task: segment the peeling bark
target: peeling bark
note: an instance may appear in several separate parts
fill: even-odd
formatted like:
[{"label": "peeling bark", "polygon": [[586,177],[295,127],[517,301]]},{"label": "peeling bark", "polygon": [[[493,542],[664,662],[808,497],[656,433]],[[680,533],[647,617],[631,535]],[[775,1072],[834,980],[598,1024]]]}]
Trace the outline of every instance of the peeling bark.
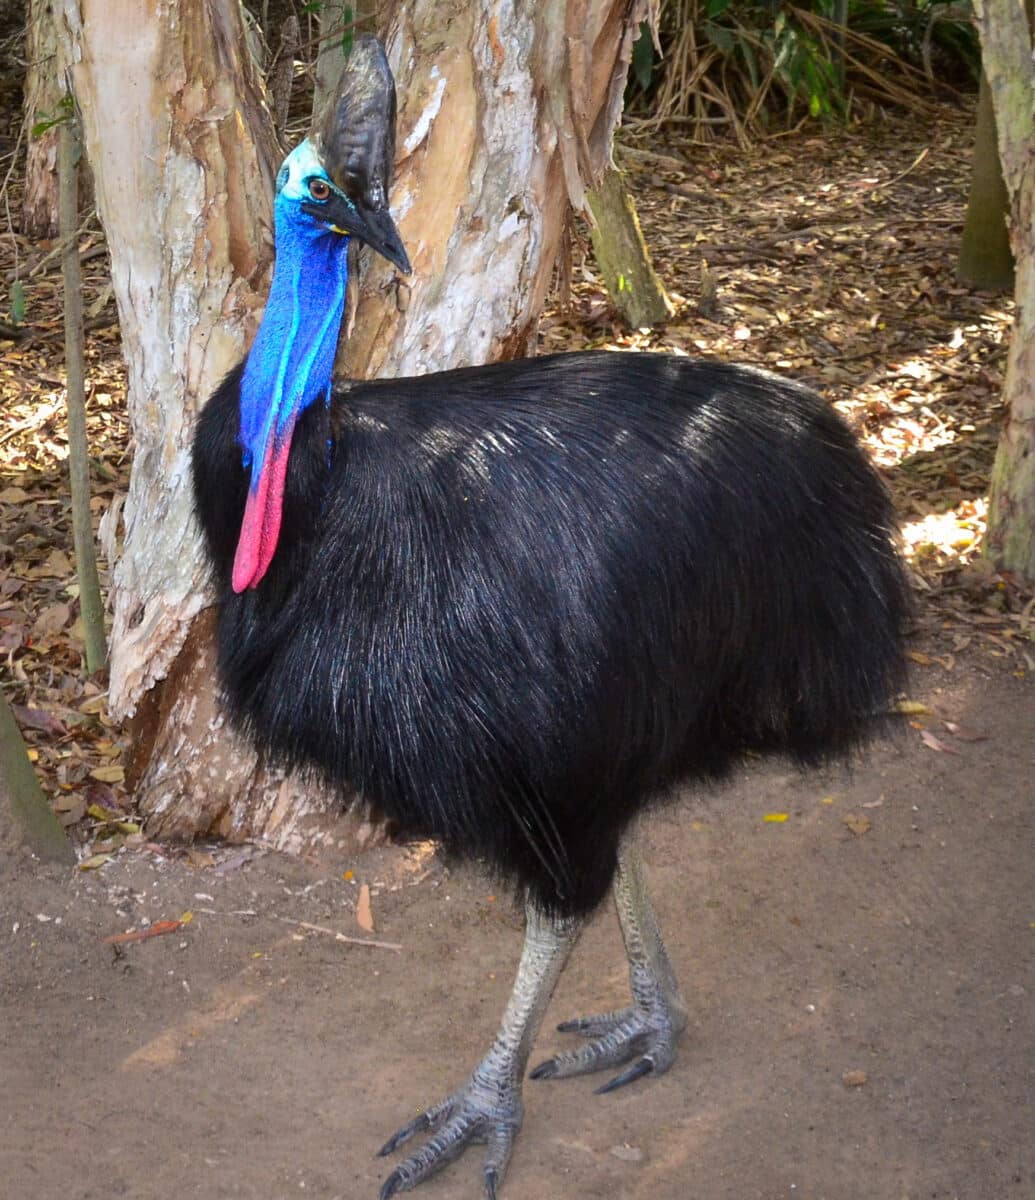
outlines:
[{"label": "peeling bark", "polygon": [[[235,4],[190,0],[154,10],[147,0],[60,0],[88,147],[97,174],[99,210],[108,234],[129,370],[130,410],[137,446],[126,514],[126,546],[114,576],[111,703],[116,713],[136,712],[133,775],[153,832],[184,838],[215,832],[234,839],[259,836],[287,845],[334,834],[329,819],[340,801],[263,765],[225,726],[216,697],[209,603],[190,506],[188,462],[192,418],[224,371],[247,349],[265,293],[271,195],[277,150]],[[404,375],[522,354],[530,348],[567,216],[568,198],[581,204],[584,189],[608,163],[631,46],[646,0],[585,0],[521,6],[490,0],[474,5],[442,4],[440,0],[398,0],[386,42],[401,99],[392,208],[415,269],[411,284],[397,283],[391,270],[362,251],[364,275],[354,330],[339,360],[352,376]]]},{"label": "peeling bark", "polygon": [[1005,421],[992,474],[986,552],[1000,570],[1011,572],[1021,581],[1035,584],[1035,101],[1035,68],[1033,64],[1030,16],[1023,5],[1006,0],[977,0],[976,7],[983,54],[983,64],[993,102],[1004,181],[1010,198],[1010,231],[1016,271],[1016,315],[1004,383]]},{"label": "peeling bark", "polygon": [[539,5],[489,4],[454,6],[411,0],[396,12],[387,46],[400,93],[396,174],[392,203],[414,270],[412,286],[394,284],[391,267],[371,260],[362,303],[345,352],[345,370],[351,375],[411,374],[523,355],[529,351],[563,235],[569,203],[582,210],[586,191],[610,163],[611,134],[618,118],[633,38],[647,10],[646,3],[610,0],[552,1]]}]

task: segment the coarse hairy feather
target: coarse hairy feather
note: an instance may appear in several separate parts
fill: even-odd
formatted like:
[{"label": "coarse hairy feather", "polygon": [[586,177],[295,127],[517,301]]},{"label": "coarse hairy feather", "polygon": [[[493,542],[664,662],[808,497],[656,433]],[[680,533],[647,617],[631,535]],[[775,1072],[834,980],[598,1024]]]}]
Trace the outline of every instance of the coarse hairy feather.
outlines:
[{"label": "coarse hairy feather", "polygon": [[261,584],[235,596],[229,582],[248,484],[237,439],[241,368],[230,373],[201,416],[194,451],[195,497],[219,589],[219,662],[230,713],[279,761],[316,769],[336,786],[356,789],[409,833],[437,838],[451,851],[480,857],[550,911],[575,914],[591,910],[609,889],[619,834],[638,811],[682,782],[722,777],[750,750],[783,752],[804,764],[844,755],[871,733],[902,681],[901,629],[908,607],[889,500],[874,470],[837,414],[806,387],[743,367],[646,354],[580,353],[345,386],[301,414],[292,445],[280,542]]}]

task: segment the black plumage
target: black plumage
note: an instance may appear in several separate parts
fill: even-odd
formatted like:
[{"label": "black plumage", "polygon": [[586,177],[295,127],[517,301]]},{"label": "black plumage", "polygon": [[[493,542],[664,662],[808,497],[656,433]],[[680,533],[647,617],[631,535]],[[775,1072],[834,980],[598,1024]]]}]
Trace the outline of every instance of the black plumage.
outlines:
[{"label": "black plumage", "polygon": [[406,831],[435,838],[457,854],[478,856],[553,914],[583,914],[609,889],[620,835],[634,814],[681,782],[722,777],[750,750],[785,752],[803,764],[845,754],[875,729],[902,679],[900,633],[908,603],[888,498],[875,472],[836,413],[807,388],[748,368],[657,355],[586,353],[511,362],[408,379],[350,383],[303,412],[294,433],[278,549],[260,585],[234,595],[229,580],[249,482],[238,445],[240,369],[231,372],[200,417],[194,453],[195,496],[219,590],[219,662],[230,712],[275,759],[315,769],[341,789],[355,788]]},{"label": "black plumage", "polygon": [[265,315],[245,364],[231,372],[201,414],[193,447],[194,492],[218,591],[218,662],[231,715],[274,760],[317,772],[341,791],[356,789],[407,833],[435,837],[456,855],[479,857],[526,896],[526,936],[516,980],[494,1042],[463,1085],[400,1129],[380,1151],[388,1155],[420,1132],[431,1135],[384,1179],[380,1200],[416,1186],[476,1140],[488,1142],[482,1175],[487,1198],[495,1200],[523,1114],[522,1084],[531,1044],[583,920],[612,885],[630,971],[630,1006],[561,1025],[585,1040],[535,1068],[534,1080],[622,1067],[601,1092],[670,1068],[687,1015],[628,828],[637,812],[687,782],[721,778],[751,750],[781,752],[804,764],[844,755],[878,728],[902,677],[901,631],[908,604],[887,495],[873,469],[836,413],[807,388],[746,368],[655,355],[584,353],[506,363],[411,378],[330,386],[334,351],[344,303],[349,237],[363,240],[404,272],[410,265],[387,204],[395,91],[382,46],[370,37],[357,43],[324,123],[284,159],[274,204],[278,254]]}]

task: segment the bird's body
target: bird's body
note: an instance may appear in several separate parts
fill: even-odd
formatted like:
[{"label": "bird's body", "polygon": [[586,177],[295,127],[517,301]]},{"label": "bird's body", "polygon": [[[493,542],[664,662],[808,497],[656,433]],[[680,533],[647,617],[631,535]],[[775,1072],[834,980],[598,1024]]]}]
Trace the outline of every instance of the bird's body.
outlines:
[{"label": "bird's body", "polygon": [[683,780],[722,775],[749,750],[782,750],[805,762],[843,753],[871,728],[900,677],[896,627],[904,600],[887,499],[863,455],[832,409],[806,388],[745,368],[653,355],[587,353],[348,386],[306,411],[294,431],[279,547],[260,586],[233,595],[228,588],[249,483],[238,443],[240,372],[233,372],[202,415],[195,448],[198,507],[224,597],[219,618],[220,666],[232,710],[276,758],[315,768],[342,789],[354,787],[405,831],[436,837],[454,852],[481,857],[553,911],[581,915],[609,889],[619,835],[636,812]]},{"label": "bird's body", "polygon": [[289,154],[277,179],[277,258],[267,311],[247,361],[228,375],[199,418],[193,460],[196,503],[217,585],[219,665],[230,714],[275,761],[316,771],[342,790],[357,789],[404,832],[434,836],[455,854],[481,859],[526,895],[527,928],[519,973],[496,1039],[463,1086],[401,1129],[381,1150],[386,1155],[421,1131],[432,1136],[387,1176],[380,1200],[417,1185],[477,1139],[488,1143],[482,1179],[493,1200],[522,1119],[521,1087],[531,1044],[581,922],[613,885],[630,969],[631,1005],[563,1025],[588,1040],[538,1066],[533,1079],[624,1067],[603,1092],[671,1066],[686,1014],[627,830],[637,813],[684,782],[721,777],[749,751],[780,751],[805,764],[845,754],[874,730],[901,680],[906,584],[893,547],[892,509],[878,477],[838,416],[809,389],[748,368],[644,354],[572,354],[385,381],[330,385],[334,341],[345,292],[348,236],[359,237],[405,272],[410,266],[387,208],[387,171],[392,159],[394,88],[381,46],[363,36],[354,42],[336,102],[320,131]]}]

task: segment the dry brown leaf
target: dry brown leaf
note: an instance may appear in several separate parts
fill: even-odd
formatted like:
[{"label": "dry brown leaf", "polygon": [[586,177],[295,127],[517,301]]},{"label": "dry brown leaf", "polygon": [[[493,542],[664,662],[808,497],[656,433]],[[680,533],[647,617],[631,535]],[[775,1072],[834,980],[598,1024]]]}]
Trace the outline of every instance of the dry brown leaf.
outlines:
[{"label": "dry brown leaf", "polygon": [[71,608],[67,603],[59,602],[48,606],[41,611],[35,621],[32,628],[32,636],[37,639],[51,637],[59,633],[68,623],[71,617]]},{"label": "dry brown leaf", "polygon": [[943,753],[953,755],[959,755],[959,751],[943,742],[928,730],[925,729],[920,731],[921,738],[924,744],[933,750]]},{"label": "dry brown leaf", "polygon": [[22,729],[34,729],[53,736],[63,736],[67,731],[62,721],[50,713],[43,710],[16,705],[11,706],[17,722]]},{"label": "dry brown leaf", "polygon": [[111,853],[94,853],[91,856],[79,863],[79,869],[85,871],[99,868],[111,858]]},{"label": "dry brown leaf", "polygon": [[370,891],[369,885],[365,883],[361,885],[357,902],[356,913],[357,924],[366,932],[374,933],[374,924],[372,915]]},{"label": "dry brown leaf", "polygon": [[71,577],[74,573],[73,565],[67,554],[61,550],[56,548],[51,550],[44,563],[35,570],[36,577],[45,578],[50,577],[63,579]]},{"label": "dry brown leaf", "polygon": [[116,783],[123,782],[125,777],[124,769],[121,765],[113,764],[96,767],[89,772],[90,778],[103,783]]},{"label": "dry brown leaf", "polygon": [[988,740],[990,735],[971,730],[954,722],[945,720],[943,723],[947,731],[960,741],[969,742],[978,742]]}]

